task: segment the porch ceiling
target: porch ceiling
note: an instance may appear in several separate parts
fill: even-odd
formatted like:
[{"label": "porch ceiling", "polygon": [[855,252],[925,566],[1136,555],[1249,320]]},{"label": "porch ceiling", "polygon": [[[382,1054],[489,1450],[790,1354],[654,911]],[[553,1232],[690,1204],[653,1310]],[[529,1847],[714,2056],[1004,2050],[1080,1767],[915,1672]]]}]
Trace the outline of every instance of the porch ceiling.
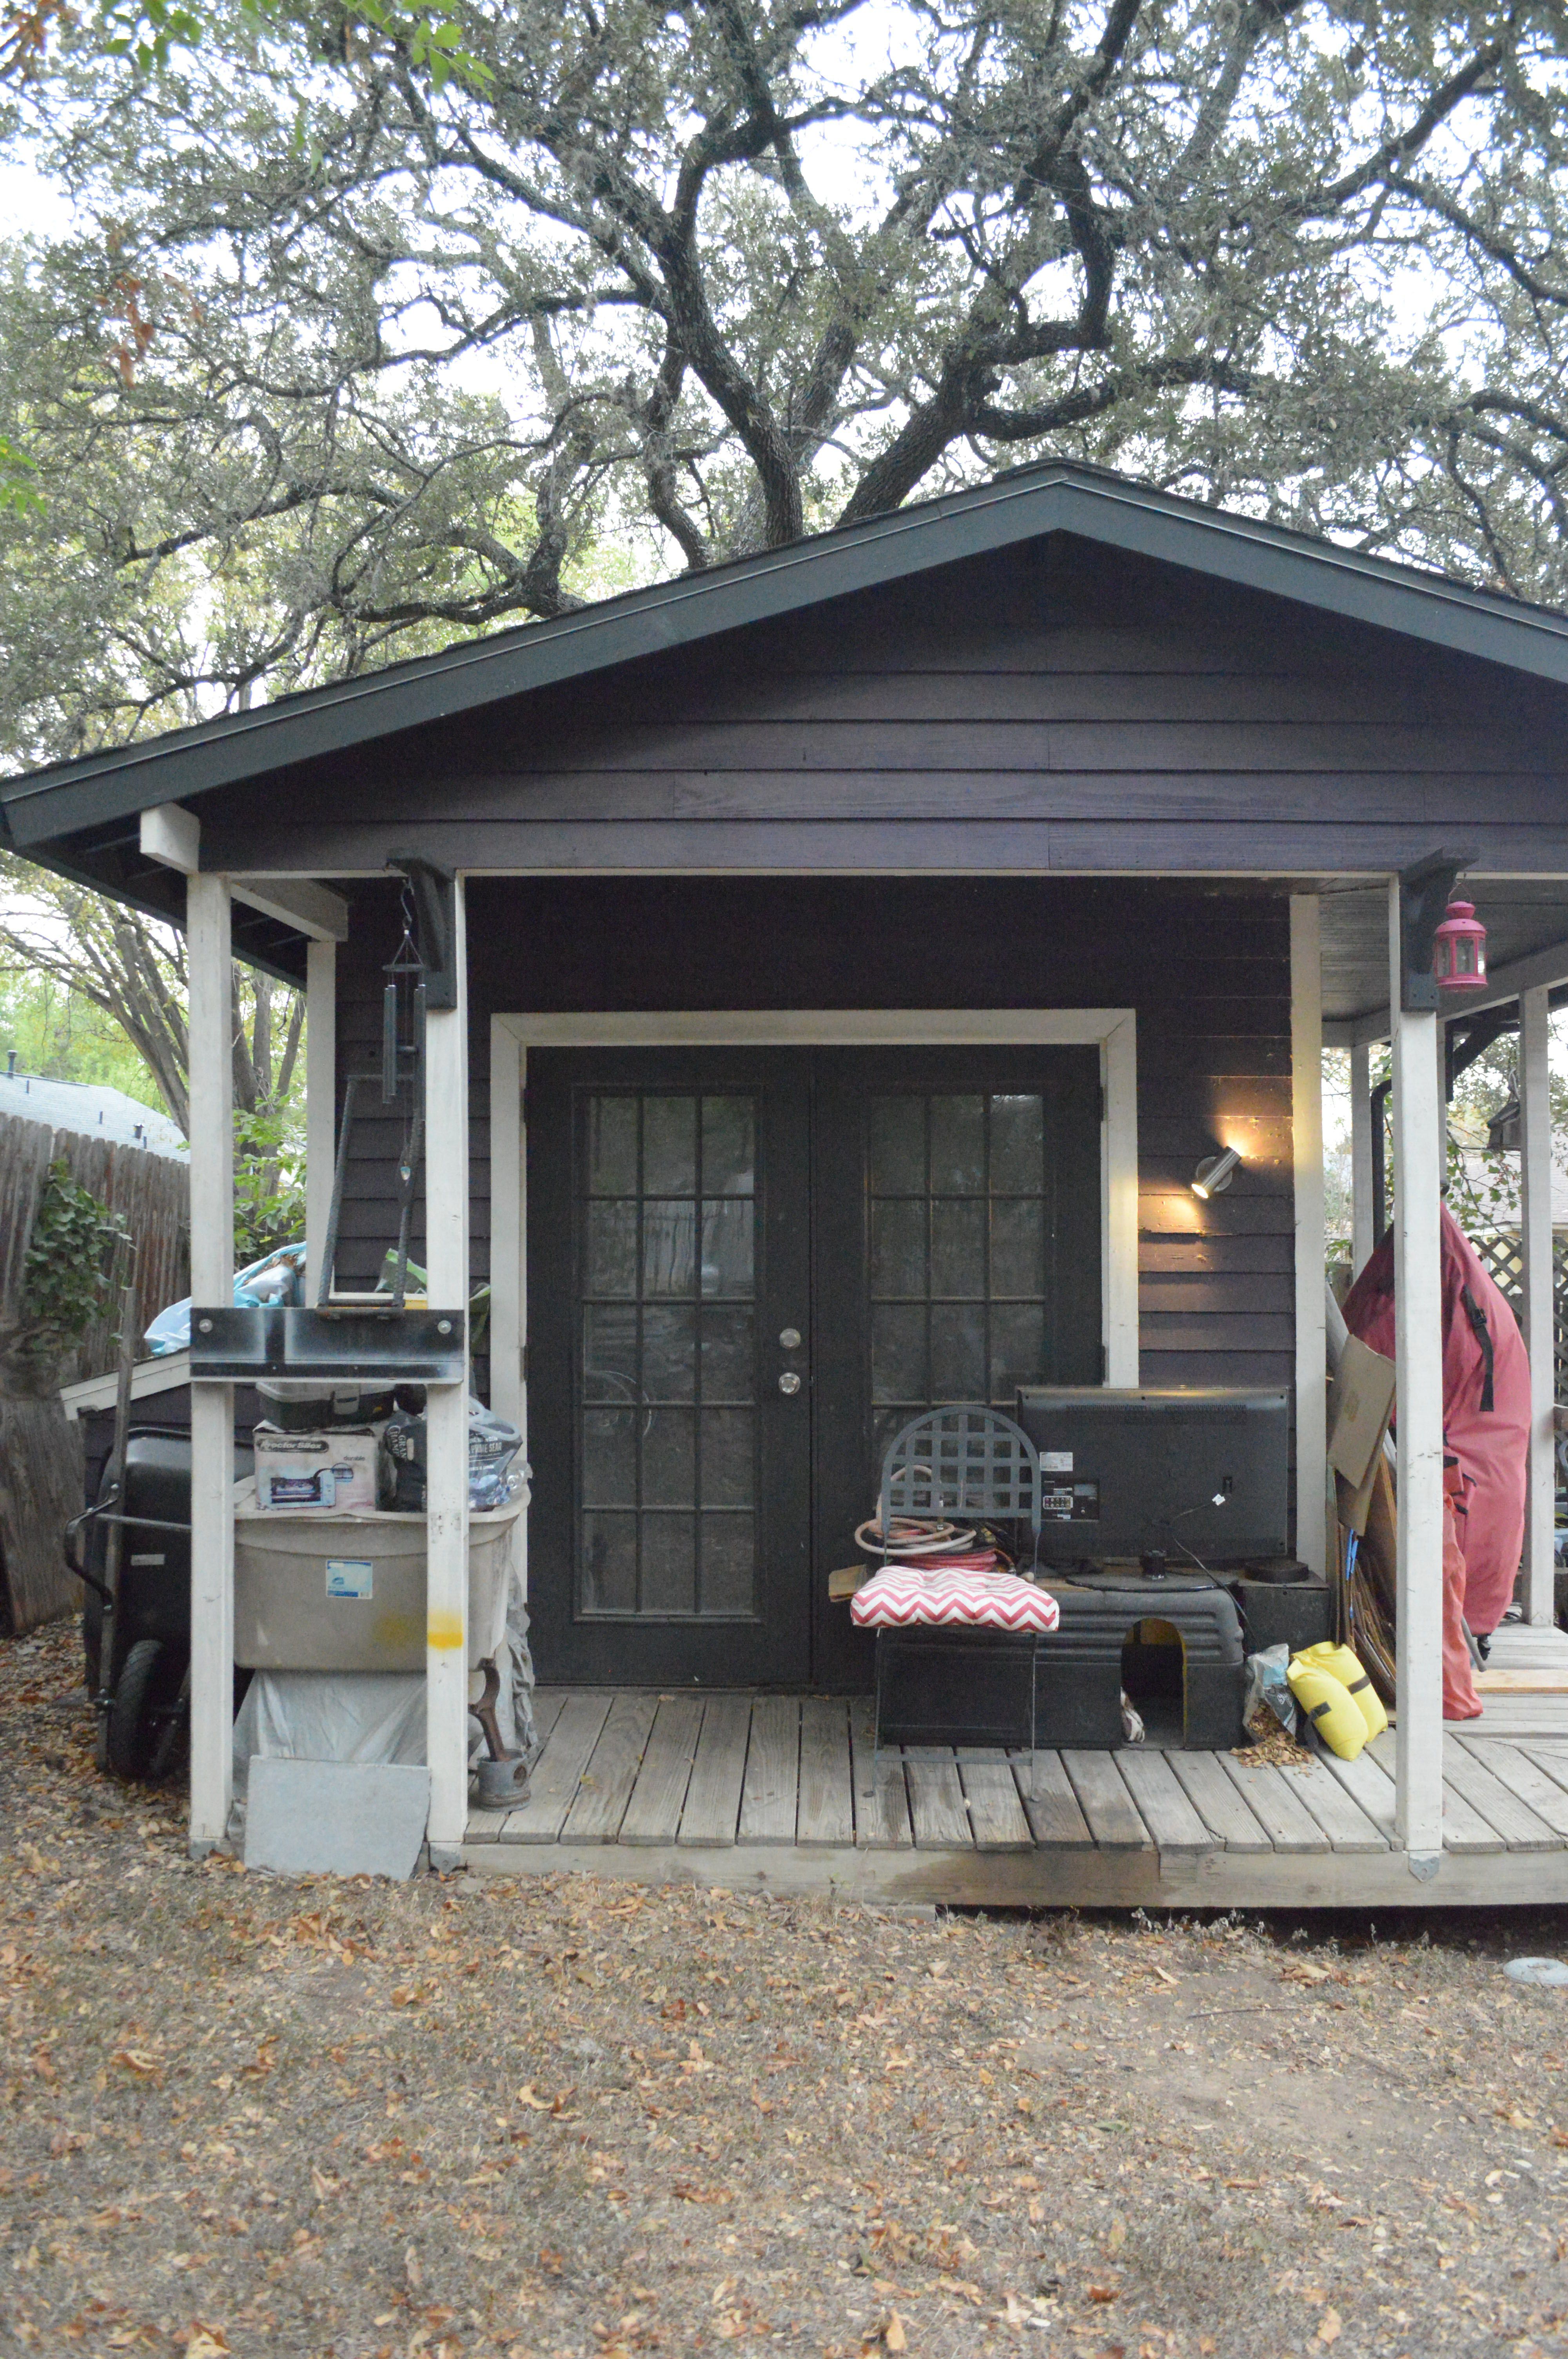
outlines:
[{"label": "porch ceiling", "polygon": [[[1322,885],[1323,1005],[1325,1025],[1348,1026],[1358,1018],[1379,1016],[1389,1005],[1388,900],[1383,884],[1350,886],[1328,879]],[[1509,968],[1535,954],[1563,944],[1562,962],[1555,972],[1526,975],[1524,982],[1568,981],[1568,881],[1547,879],[1482,879],[1474,887],[1477,912],[1487,929],[1487,964],[1492,974],[1506,984]]]}]

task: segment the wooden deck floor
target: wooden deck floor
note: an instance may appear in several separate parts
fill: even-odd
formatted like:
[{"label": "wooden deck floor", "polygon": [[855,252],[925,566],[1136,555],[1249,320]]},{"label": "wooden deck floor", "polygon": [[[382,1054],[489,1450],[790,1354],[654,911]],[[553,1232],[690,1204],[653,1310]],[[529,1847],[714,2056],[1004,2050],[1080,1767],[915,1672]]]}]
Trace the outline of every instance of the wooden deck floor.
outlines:
[{"label": "wooden deck floor", "polygon": [[[1568,1635],[1500,1632],[1493,1661],[1510,1675],[1508,1690],[1487,1694],[1483,1717],[1446,1736],[1444,1866],[1432,1884],[1416,1883],[1393,1844],[1393,1734],[1384,1736],[1355,1763],[1313,1760],[1300,1769],[1250,1765],[1231,1754],[1141,1748],[1039,1753],[924,1749],[882,1754],[873,1777],[870,1700],[767,1695],[539,1690],[535,1712],[543,1746],[524,1806],[470,1815],[465,1855],[473,1867],[517,1875],[575,1867],[611,1876],[965,1904],[1229,1906],[1448,1905],[1568,1899]],[[1558,1692],[1520,1690],[1514,1681],[1535,1673],[1562,1686]]]}]

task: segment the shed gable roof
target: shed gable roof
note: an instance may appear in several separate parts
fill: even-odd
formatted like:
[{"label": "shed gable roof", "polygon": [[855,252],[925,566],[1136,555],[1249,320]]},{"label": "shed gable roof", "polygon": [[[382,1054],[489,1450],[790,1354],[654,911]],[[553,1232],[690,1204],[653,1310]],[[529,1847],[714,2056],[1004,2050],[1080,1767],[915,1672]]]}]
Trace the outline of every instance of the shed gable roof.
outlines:
[{"label": "shed gable roof", "polygon": [[520,628],[143,742],[0,780],[0,832],[21,851],[38,850],[161,803],[196,796],[676,647],[1060,531],[1568,685],[1568,617],[1311,538],[1183,500],[1103,471],[1052,461],[968,490]]}]

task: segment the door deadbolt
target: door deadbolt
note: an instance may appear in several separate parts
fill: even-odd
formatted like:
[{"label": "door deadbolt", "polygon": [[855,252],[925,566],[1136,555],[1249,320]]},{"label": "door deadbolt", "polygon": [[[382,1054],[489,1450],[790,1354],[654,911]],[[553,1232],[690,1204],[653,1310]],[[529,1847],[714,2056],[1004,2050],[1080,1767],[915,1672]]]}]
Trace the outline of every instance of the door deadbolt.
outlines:
[{"label": "door deadbolt", "polygon": [[781,1374],[778,1379],[778,1387],[781,1393],[788,1397],[794,1397],[801,1391],[802,1378],[798,1373],[792,1370]]},{"label": "door deadbolt", "polygon": [[786,1351],[795,1351],[800,1348],[803,1339],[801,1331],[792,1326],[787,1326],[781,1331],[778,1340],[781,1347]]}]

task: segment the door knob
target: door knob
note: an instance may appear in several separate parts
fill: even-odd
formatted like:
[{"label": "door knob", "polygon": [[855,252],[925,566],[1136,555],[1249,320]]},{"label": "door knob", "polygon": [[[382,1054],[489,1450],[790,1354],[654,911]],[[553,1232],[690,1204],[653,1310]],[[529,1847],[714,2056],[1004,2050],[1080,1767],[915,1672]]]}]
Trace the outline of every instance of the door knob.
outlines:
[{"label": "door knob", "polygon": [[788,1397],[794,1397],[801,1391],[802,1378],[797,1372],[791,1370],[781,1374],[778,1379],[778,1387],[781,1393]]}]

